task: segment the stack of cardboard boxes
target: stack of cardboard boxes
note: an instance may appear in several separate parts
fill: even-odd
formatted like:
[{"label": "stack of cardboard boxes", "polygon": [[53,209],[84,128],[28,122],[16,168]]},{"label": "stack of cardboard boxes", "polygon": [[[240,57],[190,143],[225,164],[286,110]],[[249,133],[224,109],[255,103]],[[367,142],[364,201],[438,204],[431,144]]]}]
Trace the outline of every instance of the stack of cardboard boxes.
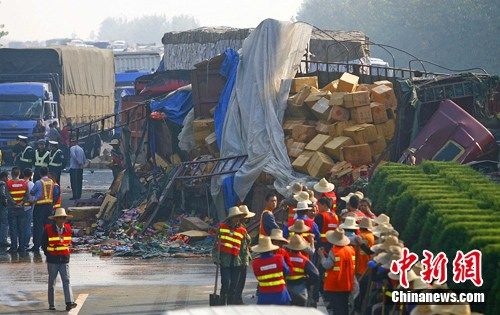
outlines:
[{"label": "stack of cardboard boxes", "polygon": [[323,177],[329,175],[333,177],[364,169],[384,152],[388,140],[392,139],[395,129],[395,110],[397,106],[397,101],[393,89],[392,83],[388,81],[378,81],[371,84],[359,84],[359,77],[345,72],[340,79],[331,82],[322,88],[318,88],[318,82],[317,77],[307,77],[297,78],[293,80],[287,109],[283,126],[288,152],[295,170],[316,177]]}]

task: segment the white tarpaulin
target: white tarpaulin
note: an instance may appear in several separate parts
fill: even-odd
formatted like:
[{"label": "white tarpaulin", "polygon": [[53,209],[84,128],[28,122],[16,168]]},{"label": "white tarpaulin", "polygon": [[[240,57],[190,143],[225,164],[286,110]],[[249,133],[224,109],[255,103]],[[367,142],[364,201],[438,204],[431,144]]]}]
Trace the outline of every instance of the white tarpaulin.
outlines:
[{"label": "white tarpaulin", "polygon": [[[234,182],[234,188],[239,198],[243,200],[262,171],[267,172],[275,178],[275,187],[281,193],[285,194],[285,186],[290,182],[295,179],[285,145],[282,123],[292,79],[295,76],[310,39],[312,30],[311,26],[301,23],[280,22],[275,20],[266,19],[245,39],[241,52],[241,58],[238,66],[236,82],[232,92],[223,128],[221,150],[221,157],[233,156],[247,154],[248,158],[246,162],[235,175]],[[219,178],[216,185],[212,185],[212,193],[216,195],[223,180]]]}]

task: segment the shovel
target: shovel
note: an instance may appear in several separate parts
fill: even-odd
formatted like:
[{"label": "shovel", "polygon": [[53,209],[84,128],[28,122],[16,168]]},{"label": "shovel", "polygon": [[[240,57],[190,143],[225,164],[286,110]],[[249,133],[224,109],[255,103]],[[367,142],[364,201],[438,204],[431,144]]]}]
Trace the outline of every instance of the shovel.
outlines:
[{"label": "shovel", "polygon": [[216,273],[214,289],[214,293],[209,295],[209,305],[212,306],[216,306],[220,305],[220,297],[217,293],[218,284],[219,270],[219,264],[217,264],[216,267]]}]

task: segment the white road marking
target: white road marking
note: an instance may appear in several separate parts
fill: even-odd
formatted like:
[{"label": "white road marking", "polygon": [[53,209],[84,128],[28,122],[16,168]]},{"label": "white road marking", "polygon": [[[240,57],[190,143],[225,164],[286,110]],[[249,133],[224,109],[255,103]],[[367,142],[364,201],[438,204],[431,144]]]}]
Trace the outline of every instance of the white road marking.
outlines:
[{"label": "white road marking", "polygon": [[77,315],[81,309],[85,301],[89,294],[79,294],[75,302],[76,304],[77,302],[77,307],[69,311],[68,314],[73,315]]}]

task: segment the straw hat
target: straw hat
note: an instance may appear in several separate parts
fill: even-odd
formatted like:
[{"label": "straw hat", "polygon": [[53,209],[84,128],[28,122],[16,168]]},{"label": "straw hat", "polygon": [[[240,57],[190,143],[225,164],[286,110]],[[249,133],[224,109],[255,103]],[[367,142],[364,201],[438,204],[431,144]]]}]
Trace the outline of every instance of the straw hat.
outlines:
[{"label": "straw hat", "polygon": [[371,219],[367,217],[364,217],[360,220],[359,227],[360,228],[366,229],[370,231],[374,228],[373,227],[372,220]]},{"label": "straw hat", "polygon": [[309,247],[309,243],[301,236],[297,234],[294,234],[290,239],[290,240],[289,244],[285,245],[286,248],[293,250],[300,251],[305,249]]},{"label": "straw hat", "polygon": [[310,200],[312,204],[314,204],[318,201],[317,200],[314,195],[314,191],[310,190],[307,191],[309,195],[309,200]]},{"label": "straw hat", "polygon": [[335,189],[335,185],[333,183],[329,183],[325,178],[322,178],[318,183],[313,186],[314,190],[321,193],[330,192],[334,190]]},{"label": "straw hat", "polygon": [[241,212],[245,214],[245,218],[251,218],[255,216],[256,214],[250,211],[246,205],[241,205],[238,207]]},{"label": "straw hat", "polygon": [[427,315],[431,314],[431,312],[430,305],[428,305],[418,304],[410,313],[410,315]]},{"label": "straw hat", "polygon": [[351,216],[347,217],[346,216],[345,220],[339,227],[343,229],[354,230],[359,229],[359,225],[356,222],[356,218]]},{"label": "straw hat", "polygon": [[289,231],[297,233],[302,233],[307,232],[311,229],[304,223],[304,221],[299,219],[294,222],[294,223],[290,228],[289,226]]},{"label": "straw hat", "polygon": [[233,217],[242,216],[246,216],[246,213],[244,213],[236,206],[229,208],[227,217],[225,218],[228,219],[229,219]]},{"label": "straw hat", "polygon": [[252,247],[251,248],[252,251],[257,253],[261,253],[273,251],[279,249],[279,246],[273,245],[270,237],[266,236],[262,236],[260,237],[259,238],[258,245],[256,245]]},{"label": "straw hat", "polygon": [[384,265],[392,261],[391,258],[392,255],[390,253],[384,252],[378,253],[380,254],[375,255],[373,259],[377,264]]},{"label": "straw hat", "polygon": [[469,304],[454,304],[452,305],[430,305],[431,314],[441,314],[446,315],[444,314],[455,315],[470,315],[471,313],[470,307]]},{"label": "straw hat", "polygon": [[412,269],[415,273],[420,274],[420,273],[422,270],[422,263],[419,261],[418,261],[413,265]]},{"label": "straw hat", "polygon": [[292,185],[286,186],[286,189],[292,191],[290,192],[294,195],[297,194],[301,192],[303,187],[301,183],[293,183]]},{"label": "straw hat", "polygon": [[360,199],[360,200],[364,198],[364,194],[362,192],[358,191],[354,192],[356,193],[350,193],[346,196],[340,198],[347,203],[348,203],[351,197],[356,196]]},{"label": "straw hat", "polygon": [[389,250],[391,246],[399,246],[399,241],[397,237],[395,236],[387,236],[381,244],[378,244],[371,247],[370,249],[375,252],[379,252],[383,251],[385,252]]},{"label": "straw hat", "polygon": [[345,232],[342,228],[338,228],[332,231],[328,231],[326,234],[326,239],[332,244],[338,246],[345,246],[349,245],[350,241],[348,237],[346,235],[345,237]]},{"label": "straw hat", "polygon": [[388,261],[384,264],[382,264],[382,267],[389,270],[391,267],[392,261],[398,260],[401,259],[402,255],[402,249],[398,246],[391,246],[387,253],[390,254],[390,260]]},{"label": "straw hat", "polygon": [[353,194],[357,195],[360,199],[363,199],[364,198],[364,194],[360,191],[357,191]]},{"label": "straw hat", "polygon": [[309,207],[308,203],[304,201],[299,201],[296,208],[294,208],[294,211],[296,211],[309,210],[313,208]]},{"label": "straw hat", "polygon": [[390,222],[390,218],[386,214],[382,213],[373,220],[374,223],[377,224],[387,224],[387,226]]},{"label": "straw hat", "polygon": [[[412,270],[410,270],[407,274],[407,278],[409,283],[414,281],[417,279],[419,279],[419,276]],[[391,272],[389,272],[388,275],[389,278],[393,280],[398,280],[400,279],[400,275],[399,274],[395,274]]]},{"label": "straw hat", "polygon": [[293,196],[294,199],[299,202],[307,202],[307,204],[311,204],[312,203],[309,199],[309,195],[306,191],[302,191],[297,194]]},{"label": "straw hat", "polygon": [[290,242],[287,239],[283,237],[283,233],[281,229],[272,229],[271,232],[270,236],[271,240],[284,242],[286,243]]},{"label": "straw hat", "polygon": [[388,234],[395,229],[389,224],[380,224],[375,227],[374,227],[372,231],[375,236],[380,238],[383,234]]},{"label": "straw hat", "polygon": [[47,217],[51,220],[54,220],[56,218],[63,218],[70,219],[74,216],[66,214],[66,210],[63,208],[57,208],[55,211],[54,215]]},{"label": "straw hat", "polygon": [[419,278],[414,280],[412,284],[412,288],[415,290],[422,290],[429,289],[432,287],[427,283],[423,282],[420,277]]}]

